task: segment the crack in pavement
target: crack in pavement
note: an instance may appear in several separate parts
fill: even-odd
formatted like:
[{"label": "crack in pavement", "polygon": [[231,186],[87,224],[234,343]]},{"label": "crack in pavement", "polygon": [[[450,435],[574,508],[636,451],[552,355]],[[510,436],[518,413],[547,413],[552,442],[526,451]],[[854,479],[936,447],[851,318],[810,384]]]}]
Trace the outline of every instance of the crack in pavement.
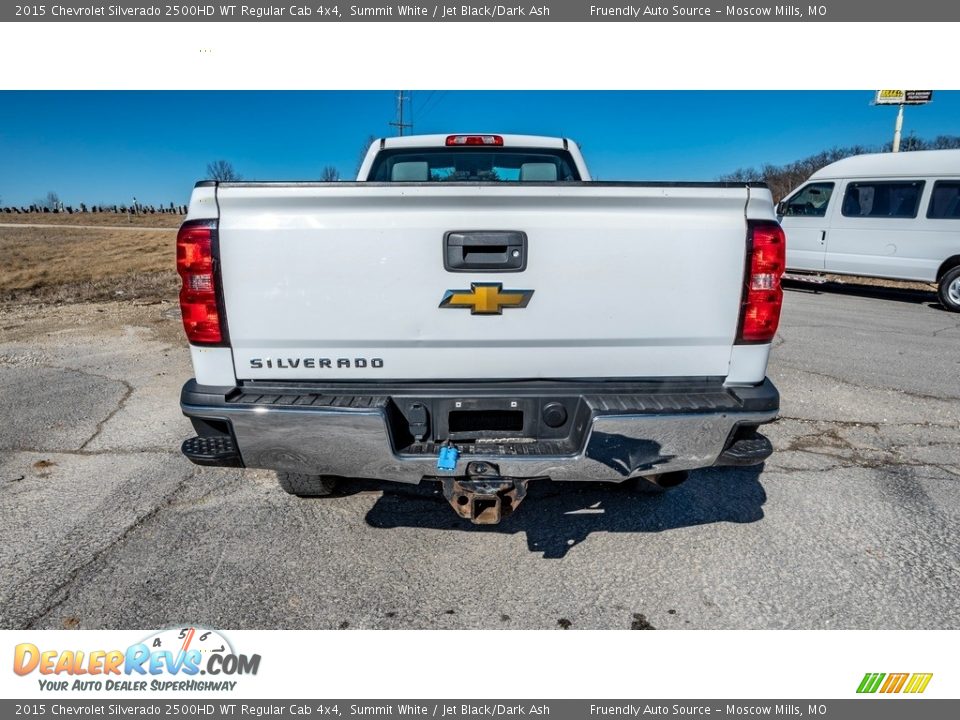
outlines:
[{"label": "crack in pavement", "polygon": [[78,370],[79,373],[92,377],[98,377],[121,383],[124,388],[124,393],[117,403],[116,407],[107,416],[97,423],[94,433],[84,442],[80,446],[78,450],[82,451],[99,436],[107,423],[122,410],[133,393],[134,389],[130,383],[122,379],[112,379],[91,373],[87,373]]},{"label": "crack in pavement", "polygon": [[[174,498],[167,506],[177,510],[199,507],[203,505],[219,491],[232,488],[243,484],[246,480],[242,474],[238,473],[215,485],[207,490],[198,497],[180,502]],[[242,468],[233,470],[244,470]]]},{"label": "crack in pavement", "polygon": [[774,422],[785,421],[811,425],[832,425],[852,429],[867,429],[879,432],[885,429],[909,428],[924,429],[960,430],[960,420],[945,423],[928,421],[918,422],[899,422],[856,420],[835,420],[799,417],[797,416],[779,415]]},{"label": "crack in pavement", "polygon": [[[148,511],[138,516],[120,531],[118,535],[97,551],[87,560],[70,571],[65,579],[55,587],[49,590],[41,608],[33,613],[28,619],[14,625],[28,629],[35,629],[37,624],[52,613],[69,599],[73,585],[77,582],[83,572],[95,566],[109,553],[121,545],[129,535],[156,516],[164,509],[172,505],[178,495],[188,487],[188,479],[193,474],[181,476],[172,490],[165,495]],[[8,624],[10,619],[3,619],[3,625],[13,628],[14,624]],[[18,596],[15,589],[10,595]]]},{"label": "crack in pavement", "polygon": [[[828,324],[825,323],[816,325],[804,325],[794,324],[790,326],[791,330],[799,329],[816,330],[828,329],[855,332],[862,332],[871,336],[878,335],[891,335],[899,338],[903,338],[904,334],[902,330],[890,330],[875,328],[868,329],[863,326],[852,326],[840,324]],[[931,337],[937,337],[939,333],[944,332],[948,330],[960,328],[960,324],[957,324],[931,331],[929,331]],[[927,333],[921,333],[919,332],[914,335],[917,337],[927,337]]]},{"label": "crack in pavement", "polygon": [[[18,445],[0,449],[0,453],[31,453],[45,455],[64,455],[74,457],[93,457],[105,455],[136,455],[144,453],[152,453],[169,454],[179,456],[179,448],[172,449],[167,446],[157,447],[145,446],[132,449],[116,448],[110,448],[95,450],[38,449],[33,447],[27,447]],[[184,438],[189,436],[184,434]]]},{"label": "crack in pavement", "polygon": [[[935,468],[952,475],[960,476],[960,470],[953,469],[951,466],[928,462],[900,462],[896,463],[884,462],[859,462],[848,463],[840,462],[831,464],[826,467],[816,467],[816,468],[781,465],[770,463],[769,470],[774,473],[788,475],[807,473],[821,473],[825,471],[856,469],[891,470],[898,468]],[[819,453],[803,451],[795,451],[826,458],[837,459],[838,456],[825,453]]]},{"label": "crack in pavement", "polygon": [[[957,430],[957,424],[926,423],[884,423],[834,420],[814,420],[789,416],[781,416],[781,420],[819,428],[812,432],[789,433],[789,428],[778,426],[792,436],[782,439],[787,444],[776,447],[776,452],[769,463],[772,470],[788,472],[817,472],[857,468],[888,470],[899,468],[936,468],[951,475],[959,474],[949,464],[928,461],[911,461],[908,456],[910,452],[923,448],[956,448],[960,459],[960,442],[938,441],[899,442],[893,438],[884,438],[883,430],[906,428],[926,429],[931,428]],[[828,464],[826,468],[804,468],[777,464],[780,453],[796,452],[834,461]],[[879,446],[865,446],[841,434],[844,429],[873,431],[876,435]]]},{"label": "crack in pavement", "polygon": [[916,399],[941,402],[948,402],[954,400],[960,400],[960,395],[956,396],[941,395],[935,396],[899,388],[865,385],[859,384],[847,379],[821,372],[802,368],[792,364],[788,361],[778,360],[777,364],[798,373],[820,377],[831,380],[856,389],[866,391],[895,393]]},{"label": "crack in pavement", "polygon": [[934,331],[932,333],[932,337],[937,337],[940,333],[956,329],[960,329],[960,322]]},{"label": "crack in pavement", "polygon": [[92,372],[86,369],[74,367],[48,364],[37,364],[36,367],[48,370],[70,372],[87,377],[103,380],[120,384],[123,388],[123,393],[113,410],[96,423],[93,433],[75,450],[44,450],[21,446],[16,446],[0,449],[0,451],[52,452],[70,455],[96,455],[108,453],[125,454],[140,452],[170,452],[170,447],[158,448],[143,447],[132,450],[125,450],[119,449],[85,450],[91,443],[98,438],[109,422],[124,409],[135,391],[135,387],[125,379]]},{"label": "crack in pavement", "polygon": [[838,425],[842,427],[860,428],[863,427],[875,430],[879,430],[881,423],[873,421],[854,421],[832,420],[822,420],[783,415],[779,415],[774,422],[784,420],[808,424],[825,424]]},{"label": "crack in pavement", "polygon": [[123,409],[134,392],[134,388],[126,379],[112,377],[80,368],[56,365],[40,364],[36,367],[51,370],[73,372],[85,376],[121,384],[124,389],[124,393],[118,401],[116,406],[108,415],[98,422],[92,435],[79,446],[78,451],[82,451],[94,440],[99,436],[105,425]]}]

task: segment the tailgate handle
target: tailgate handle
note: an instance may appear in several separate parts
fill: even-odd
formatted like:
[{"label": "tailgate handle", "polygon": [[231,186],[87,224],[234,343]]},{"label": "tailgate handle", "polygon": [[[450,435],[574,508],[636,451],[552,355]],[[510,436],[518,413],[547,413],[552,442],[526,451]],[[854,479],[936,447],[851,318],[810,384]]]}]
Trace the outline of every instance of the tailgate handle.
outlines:
[{"label": "tailgate handle", "polygon": [[447,271],[454,272],[517,272],[525,269],[527,258],[527,238],[525,233],[520,231],[450,231],[444,235],[444,266]]}]

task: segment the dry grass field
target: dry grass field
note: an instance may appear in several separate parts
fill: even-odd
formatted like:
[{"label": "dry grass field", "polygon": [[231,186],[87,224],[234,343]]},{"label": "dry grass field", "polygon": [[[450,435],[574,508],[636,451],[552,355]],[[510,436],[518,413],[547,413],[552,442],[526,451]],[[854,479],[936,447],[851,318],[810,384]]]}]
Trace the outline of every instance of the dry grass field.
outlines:
[{"label": "dry grass field", "polygon": [[20,224],[41,224],[103,226],[134,227],[161,227],[178,228],[184,217],[176,214],[154,214],[132,215],[125,213],[106,212],[102,213],[41,213],[21,214],[0,212],[0,225],[9,223]]},{"label": "dry grass field", "polygon": [[[0,264],[0,302],[28,303],[33,302],[54,303],[124,301],[156,302],[162,300],[176,302],[179,283],[174,264],[176,231],[183,219],[180,215],[151,215],[129,216],[121,213],[45,214],[20,215],[0,213],[0,252],[7,262]],[[930,284],[827,275],[829,286],[877,286],[898,291],[920,291],[933,297]]]},{"label": "dry grass field", "polygon": [[56,303],[119,300],[176,300],[179,279],[175,271],[175,247],[176,229],[99,229],[75,228],[65,227],[0,227],[0,256],[6,259],[0,267],[0,301]]}]

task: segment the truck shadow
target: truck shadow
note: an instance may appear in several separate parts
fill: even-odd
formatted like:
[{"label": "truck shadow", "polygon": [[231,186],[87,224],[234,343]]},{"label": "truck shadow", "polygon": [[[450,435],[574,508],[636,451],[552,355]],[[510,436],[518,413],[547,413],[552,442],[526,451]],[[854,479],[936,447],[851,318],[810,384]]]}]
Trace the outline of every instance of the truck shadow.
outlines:
[{"label": "truck shadow", "polygon": [[411,527],[479,533],[526,533],[529,551],[541,553],[544,559],[560,559],[592,533],[636,533],[659,532],[718,522],[749,523],[762,519],[766,494],[759,480],[763,465],[744,468],[713,468],[692,472],[686,483],[666,491],[646,488],[648,482],[613,484],[539,481],[531,482],[527,497],[515,513],[496,526],[478,526],[458,517],[441,494],[438,482],[426,481],[417,486],[362,481],[365,487],[352,487],[353,491],[379,489],[382,493],[365,518],[370,527],[381,529]]},{"label": "truck shadow", "polygon": [[783,287],[788,290],[816,295],[821,293],[854,296],[875,299],[893,300],[899,302],[917,304],[924,304],[933,309],[947,311],[940,303],[935,290],[922,290],[910,288],[890,287],[851,283],[826,282],[821,284],[792,280],[783,280]]}]

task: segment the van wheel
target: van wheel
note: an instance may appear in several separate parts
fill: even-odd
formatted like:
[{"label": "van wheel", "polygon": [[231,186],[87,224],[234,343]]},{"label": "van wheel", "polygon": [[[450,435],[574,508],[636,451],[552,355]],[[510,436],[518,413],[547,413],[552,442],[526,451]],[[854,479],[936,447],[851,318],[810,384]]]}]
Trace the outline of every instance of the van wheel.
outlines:
[{"label": "van wheel", "polygon": [[955,266],[947,271],[942,277],[939,282],[938,296],[942,305],[949,310],[956,312],[960,312],[960,266]]},{"label": "van wheel", "polygon": [[301,497],[322,497],[331,495],[335,490],[339,479],[335,476],[302,474],[277,471],[277,477],[281,488],[287,493]]}]

